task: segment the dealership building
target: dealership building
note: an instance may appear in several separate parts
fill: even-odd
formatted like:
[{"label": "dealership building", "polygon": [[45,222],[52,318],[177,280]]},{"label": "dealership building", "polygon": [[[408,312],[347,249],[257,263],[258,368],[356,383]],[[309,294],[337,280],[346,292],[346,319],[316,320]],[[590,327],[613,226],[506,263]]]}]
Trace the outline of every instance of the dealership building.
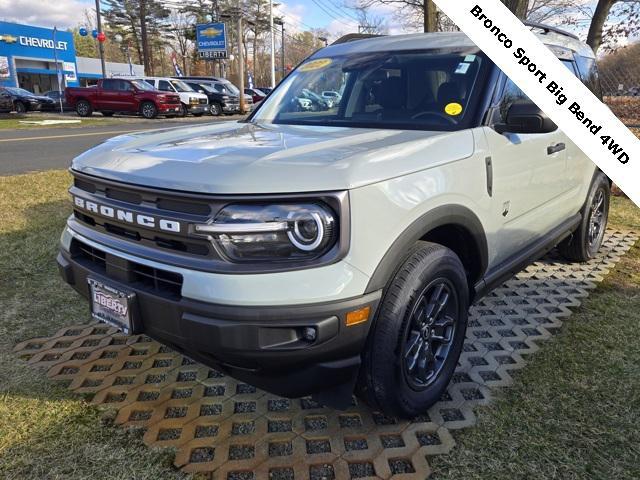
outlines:
[{"label": "dealership building", "polygon": [[[93,83],[102,76],[101,63],[99,59],[76,57],[72,33],[59,30],[54,34],[54,29],[11,23],[0,21],[0,86],[11,87],[20,87],[35,93],[41,93],[58,89],[58,69],[61,73],[62,87],[71,86],[85,86]],[[141,65],[106,62],[106,72],[108,77],[144,76],[144,70]],[[56,53],[59,68],[56,70]]]}]

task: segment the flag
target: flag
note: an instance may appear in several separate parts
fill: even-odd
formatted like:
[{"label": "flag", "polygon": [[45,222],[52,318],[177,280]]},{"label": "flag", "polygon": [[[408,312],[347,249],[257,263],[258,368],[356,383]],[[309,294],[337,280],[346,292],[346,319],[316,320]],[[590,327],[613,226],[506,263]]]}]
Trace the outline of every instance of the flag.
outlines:
[{"label": "flag", "polygon": [[172,62],[176,75],[179,77],[183,77],[183,73],[178,63],[177,58],[175,52],[171,54],[171,58]]}]

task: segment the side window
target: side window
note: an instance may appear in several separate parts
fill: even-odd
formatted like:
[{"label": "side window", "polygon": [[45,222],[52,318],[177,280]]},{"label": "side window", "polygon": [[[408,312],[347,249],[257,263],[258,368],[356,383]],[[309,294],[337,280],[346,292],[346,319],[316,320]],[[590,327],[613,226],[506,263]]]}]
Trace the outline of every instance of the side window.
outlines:
[{"label": "side window", "polygon": [[580,75],[583,82],[598,98],[602,98],[602,95],[599,77],[595,59],[576,55],[575,58]]},{"label": "side window", "polygon": [[158,89],[162,91],[165,91],[174,92],[174,90],[168,81],[162,80],[160,80],[158,85]]},{"label": "side window", "polygon": [[497,122],[506,122],[506,114],[510,106],[515,102],[521,100],[528,100],[528,98],[522,90],[509,78],[507,78],[499,104],[499,114]]},{"label": "side window", "polygon": [[107,79],[103,80],[102,85],[103,90],[114,91],[118,89],[117,83],[119,82],[116,80],[110,79]]}]

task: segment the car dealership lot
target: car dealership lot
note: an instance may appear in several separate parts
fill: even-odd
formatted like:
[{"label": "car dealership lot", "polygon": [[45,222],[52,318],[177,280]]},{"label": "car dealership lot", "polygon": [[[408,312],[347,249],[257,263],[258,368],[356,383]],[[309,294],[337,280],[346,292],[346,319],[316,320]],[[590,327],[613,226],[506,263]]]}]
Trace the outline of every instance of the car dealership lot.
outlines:
[{"label": "car dealership lot", "polygon": [[[34,126],[19,129],[13,128],[2,129],[2,119],[0,119],[0,175],[9,175],[26,172],[52,169],[67,168],[73,158],[79,154],[111,137],[136,131],[185,126],[214,122],[239,120],[241,116],[212,117],[208,116],[198,118],[192,117],[169,119],[144,120],[135,117],[125,116],[105,118],[95,114],[87,123],[85,118],[82,124],[65,125],[46,127]],[[77,119],[76,115],[63,115],[63,119]],[[36,118],[56,118],[59,116],[36,116]],[[27,115],[24,120],[31,120]],[[17,120],[10,118],[13,123]]]}]

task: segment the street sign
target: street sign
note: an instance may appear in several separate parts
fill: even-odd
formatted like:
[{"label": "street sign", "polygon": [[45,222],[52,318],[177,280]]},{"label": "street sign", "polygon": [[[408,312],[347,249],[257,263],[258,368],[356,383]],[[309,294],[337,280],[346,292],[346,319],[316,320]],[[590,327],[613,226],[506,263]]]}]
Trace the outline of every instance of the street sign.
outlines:
[{"label": "street sign", "polygon": [[224,59],[228,58],[228,54],[226,50],[222,50],[224,51],[199,51],[199,57],[203,59],[209,60],[218,59]]},{"label": "street sign", "polygon": [[196,24],[196,40],[198,53],[201,59],[222,59],[227,58],[226,28],[224,23]]}]

